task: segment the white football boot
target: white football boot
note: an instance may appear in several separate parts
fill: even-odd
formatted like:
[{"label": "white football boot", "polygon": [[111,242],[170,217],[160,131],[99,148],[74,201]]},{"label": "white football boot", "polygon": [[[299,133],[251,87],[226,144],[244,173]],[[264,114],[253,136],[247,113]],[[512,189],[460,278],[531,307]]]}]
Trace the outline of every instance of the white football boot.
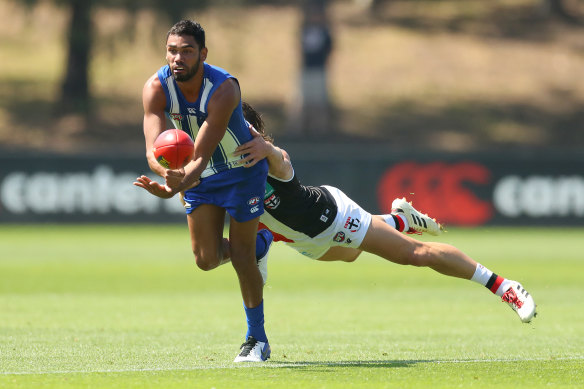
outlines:
[{"label": "white football boot", "polygon": [[430,218],[427,214],[422,214],[413,207],[411,203],[404,198],[397,198],[392,203],[392,213],[405,215],[409,225],[410,230],[421,233],[428,233],[432,235],[438,235],[442,233],[444,229],[444,227],[434,219]]},{"label": "white football boot", "polygon": [[246,341],[246,342],[242,344],[239,355],[235,358],[234,362],[263,362],[267,361],[270,357],[271,349],[268,342],[261,342],[256,340],[253,336],[249,336]]},{"label": "white football boot", "polygon": [[269,251],[274,238],[271,232],[267,229],[258,230],[258,234],[262,236],[266,243],[266,251],[261,257],[256,259],[257,265],[262,277],[263,283],[265,285],[267,281],[268,273],[267,264]]},{"label": "white football boot", "polygon": [[521,284],[515,281],[511,281],[511,286],[506,290],[502,296],[502,301],[507,303],[518,315],[521,321],[528,324],[537,314],[536,311],[536,306],[532,297],[523,287]]}]

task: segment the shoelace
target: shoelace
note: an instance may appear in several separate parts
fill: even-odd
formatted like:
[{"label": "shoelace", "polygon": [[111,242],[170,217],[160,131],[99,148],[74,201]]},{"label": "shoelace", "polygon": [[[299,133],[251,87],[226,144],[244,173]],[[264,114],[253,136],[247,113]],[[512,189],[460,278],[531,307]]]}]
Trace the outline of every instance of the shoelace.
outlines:
[{"label": "shoelace", "polygon": [[254,338],[250,336],[245,343],[244,343],[240,346],[241,348],[240,356],[248,356],[253,348],[254,348],[258,341]]},{"label": "shoelace", "polygon": [[519,309],[522,307],[523,303],[518,297],[514,289],[510,287],[510,289],[506,291],[502,297],[502,300],[515,306]]}]

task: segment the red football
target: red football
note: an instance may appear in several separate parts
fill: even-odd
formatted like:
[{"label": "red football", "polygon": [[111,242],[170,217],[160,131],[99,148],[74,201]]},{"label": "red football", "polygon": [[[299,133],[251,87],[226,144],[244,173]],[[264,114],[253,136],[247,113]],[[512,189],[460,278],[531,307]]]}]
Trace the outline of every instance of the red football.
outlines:
[{"label": "red football", "polygon": [[167,169],[178,169],[183,167],[192,159],[194,151],[194,143],[190,136],[184,131],[177,129],[170,129],[163,132],[158,136],[153,145],[153,152],[158,162]]}]

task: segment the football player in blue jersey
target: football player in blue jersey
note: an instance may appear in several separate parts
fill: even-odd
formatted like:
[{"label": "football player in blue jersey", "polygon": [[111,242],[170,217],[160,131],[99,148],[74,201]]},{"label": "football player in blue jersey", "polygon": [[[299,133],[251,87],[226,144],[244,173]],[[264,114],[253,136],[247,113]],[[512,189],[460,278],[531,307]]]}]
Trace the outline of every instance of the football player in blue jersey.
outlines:
[{"label": "football player in blue jersey", "polygon": [[[258,220],[263,211],[263,197],[268,166],[266,161],[248,170],[237,163],[242,157],[232,155],[236,147],[252,139],[242,112],[240,87],[238,81],[224,70],[206,63],[208,50],[205,44],[205,32],[199,23],[189,20],[181,20],[168,31],[166,42],[166,64],[148,79],[143,88],[144,128],[147,161],[152,171],[164,178],[165,184],[160,184],[143,176],[138,178],[134,184],[159,197],[169,198],[180,192],[184,199],[192,247],[197,265],[206,271],[230,261],[237,273],[247,318],[248,329],[245,340],[235,361],[261,362],[270,357],[270,348],[264,327],[263,298],[263,280],[256,261],[264,264],[271,240],[271,233],[258,232]],[[157,162],[153,152],[153,144],[158,135],[167,129],[166,118],[177,128],[186,132],[193,138],[195,146],[193,159],[182,169],[167,170]],[[228,242],[222,237],[226,211],[230,217]]]}]

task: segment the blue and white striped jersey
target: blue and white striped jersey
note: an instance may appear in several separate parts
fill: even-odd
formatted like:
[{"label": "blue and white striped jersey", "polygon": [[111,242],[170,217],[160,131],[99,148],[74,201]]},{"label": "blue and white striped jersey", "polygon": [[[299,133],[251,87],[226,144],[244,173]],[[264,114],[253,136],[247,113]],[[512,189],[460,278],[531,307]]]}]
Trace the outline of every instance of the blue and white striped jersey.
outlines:
[{"label": "blue and white striped jersey", "polygon": [[[221,68],[204,63],[204,76],[197,101],[193,103],[188,102],[185,98],[177,84],[168,65],[161,67],[157,73],[165,93],[167,102],[165,112],[176,128],[187,132],[195,140],[200,127],[207,118],[207,105],[215,90],[228,78],[235,78]],[[247,122],[244,118],[240,102],[230,118],[226,132],[212,156],[206,168],[201,175],[202,178],[210,176],[223,171],[237,167],[233,163],[244,157],[232,155],[236,147],[252,139]]]}]

